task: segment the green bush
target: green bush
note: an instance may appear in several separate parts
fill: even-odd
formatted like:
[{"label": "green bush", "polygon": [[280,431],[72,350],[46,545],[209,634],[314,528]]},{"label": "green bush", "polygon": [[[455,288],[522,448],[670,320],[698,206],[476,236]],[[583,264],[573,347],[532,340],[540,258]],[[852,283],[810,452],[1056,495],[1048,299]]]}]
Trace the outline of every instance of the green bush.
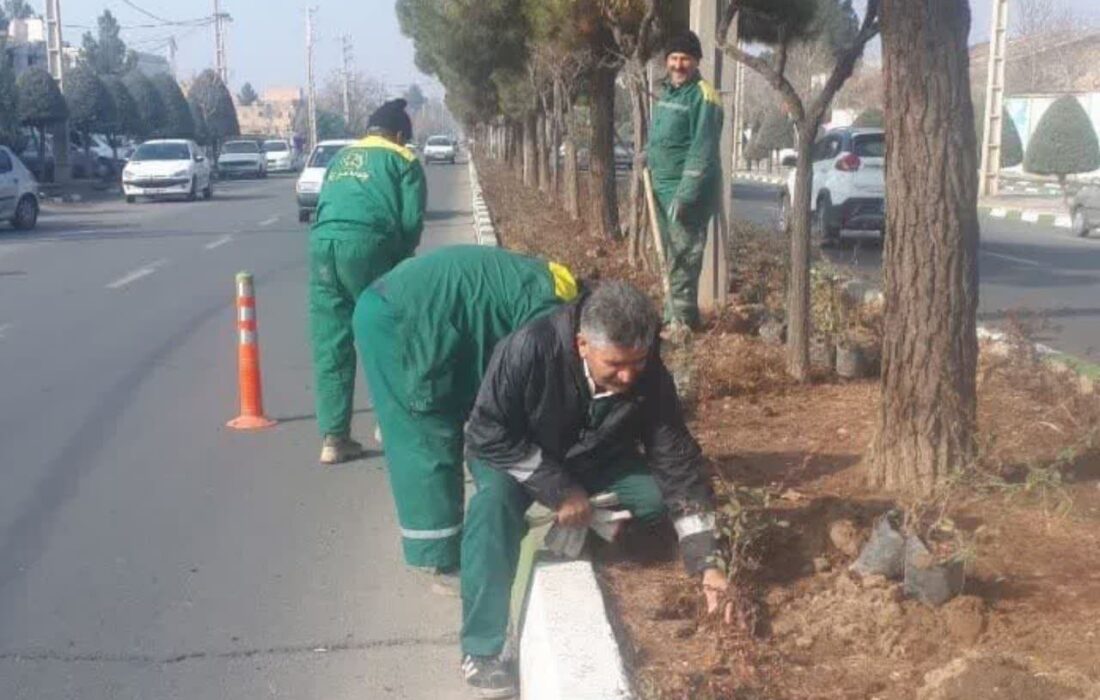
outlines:
[{"label": "green bush", "polygon": [[1028,146],[1024,161],[1024,169],[1032,173],[1056,176],[1064,186],[1066,175],[1095,171],[1100,168],[1100,144],[1095,130],[1086,112],[1075,97],[1067,95],[1055,101],[1043,115]]}]

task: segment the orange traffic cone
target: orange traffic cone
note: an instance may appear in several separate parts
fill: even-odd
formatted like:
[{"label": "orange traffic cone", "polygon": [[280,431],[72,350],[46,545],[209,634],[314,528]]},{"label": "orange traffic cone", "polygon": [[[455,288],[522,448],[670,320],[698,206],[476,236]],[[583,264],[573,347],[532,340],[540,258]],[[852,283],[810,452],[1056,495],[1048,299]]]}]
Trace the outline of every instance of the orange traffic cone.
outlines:
[{"label": "orange traffic cone", "polygon": [[252,274],[241,271],[236,277],[236,300],[239,343],[238,351],[239,373],[240,415],[227,423],[228,427],[241,430],[254,430],[273,426],[277,422],[264,416],[262,401],[262,391],[255,297]]}]

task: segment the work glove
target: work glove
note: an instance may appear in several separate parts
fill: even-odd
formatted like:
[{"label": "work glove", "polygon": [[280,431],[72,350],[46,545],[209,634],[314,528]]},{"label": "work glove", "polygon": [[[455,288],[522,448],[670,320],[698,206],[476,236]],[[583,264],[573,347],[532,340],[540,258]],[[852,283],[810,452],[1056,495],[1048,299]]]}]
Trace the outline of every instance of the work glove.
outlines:
[{"label": "work glove", "polygon": [[581,554],[589,528],[608,543],[614,540],[624,521],[631,518],[630,511],[613,509],[620,504],[615,493],[604,493],[591,497],[590,502],[593,509],[592,516],[587,526],[575,527],[565,526],[555,522],[545,536],[544,546],[559,558],[575,559]]}]

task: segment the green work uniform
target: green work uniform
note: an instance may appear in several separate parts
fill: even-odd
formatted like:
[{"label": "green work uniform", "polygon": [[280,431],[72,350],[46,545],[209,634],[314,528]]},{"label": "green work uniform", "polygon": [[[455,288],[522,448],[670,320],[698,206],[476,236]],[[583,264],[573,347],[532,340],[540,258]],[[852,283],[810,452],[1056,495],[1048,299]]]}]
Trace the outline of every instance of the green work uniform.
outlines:
[{"label": "green work uniform", "polygon": [[474,401],[492,351],[500,339],[577,294],[576,281],[563,266],[498,249],[470,245],[449,247],[403,262],[370,286],[361,296],[355,310],[354,323],[356,337],[383,442],[401,532],[405,560],[412,566],[452,569],[458,566],[463,517],[463,426]]},{"label": "green work uniform", "polygon": [[[526,512],[533,502],[531,494],[512,476],[472,459],[468,462],[476,484],[465,528],[462,562],[463,619],[460,639],[463,653],[484,656],[498,655],[505,643],[509,616],[510,594],[517,568],[522,540],[527,533]],[[642,455],[628,447],[600,455],[588,456],[593,462],[605,457],[604,468],[577,472],[575,476],[587,493],[615,492],[623,509],[631,512],[634,519],[644,522],[655,520],[665,512],[662,494]],[[618,395],[590,400],[587,430],[596,431],[617,402],[627,400]]]},{"label": "green work uniform", "polygon": [[414,253],[422,232],[427,193],[423,170],[413,152],[379,136],[370,136],[340,151],[329,165],[318,203],[316,223],[312,227],[309,245],[310,270],[309,291],[310,332],[313,357],[317,421],[321,436],[349,437],[350,432],[356,365],[352,318],[357,298],[374,280]]},{"label": "green work uniform", "polygon": [[[665,80],[655,109],[647,149],[647,162],[652,175],[662,242],[667,257],[670,293],[664,312],[666,323],[682,323],[694,328],[700,323],[697,298],[708,223],[720,206],[721,182],[720,142],[723,118],[720,98],[712,86],[697,75],[678,87]],[[680,210],[680,220],[669,219],[669,210]]]}]

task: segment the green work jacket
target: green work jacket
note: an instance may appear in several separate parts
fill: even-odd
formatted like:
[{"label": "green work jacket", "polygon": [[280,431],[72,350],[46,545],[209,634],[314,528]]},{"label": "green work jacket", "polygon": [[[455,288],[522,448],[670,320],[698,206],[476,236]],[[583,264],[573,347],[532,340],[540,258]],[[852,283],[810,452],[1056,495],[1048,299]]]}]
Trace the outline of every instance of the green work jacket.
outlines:
[{"label": "green work jacket", "polygon": [[677,199],[681,205],[713,212],[720,202],[721,176],[720,143],[723,119],[721,101],[716,90],[697,74],[678,88],[666,79],[655,107],[647,150],[647,162],[652,174],[655,192],[664,200]]},{"label": "green work jacket", "polygon": [[419,243],[423,227],[427,190],[423,168],[413,152],[382,137],[371,135],[341,150],[333,159],[328,168],[319,198],[316,220],[310,233],[314,240],[361,241],[369,237],[382,237],[385,241],[394,261],[413,255]]}]

